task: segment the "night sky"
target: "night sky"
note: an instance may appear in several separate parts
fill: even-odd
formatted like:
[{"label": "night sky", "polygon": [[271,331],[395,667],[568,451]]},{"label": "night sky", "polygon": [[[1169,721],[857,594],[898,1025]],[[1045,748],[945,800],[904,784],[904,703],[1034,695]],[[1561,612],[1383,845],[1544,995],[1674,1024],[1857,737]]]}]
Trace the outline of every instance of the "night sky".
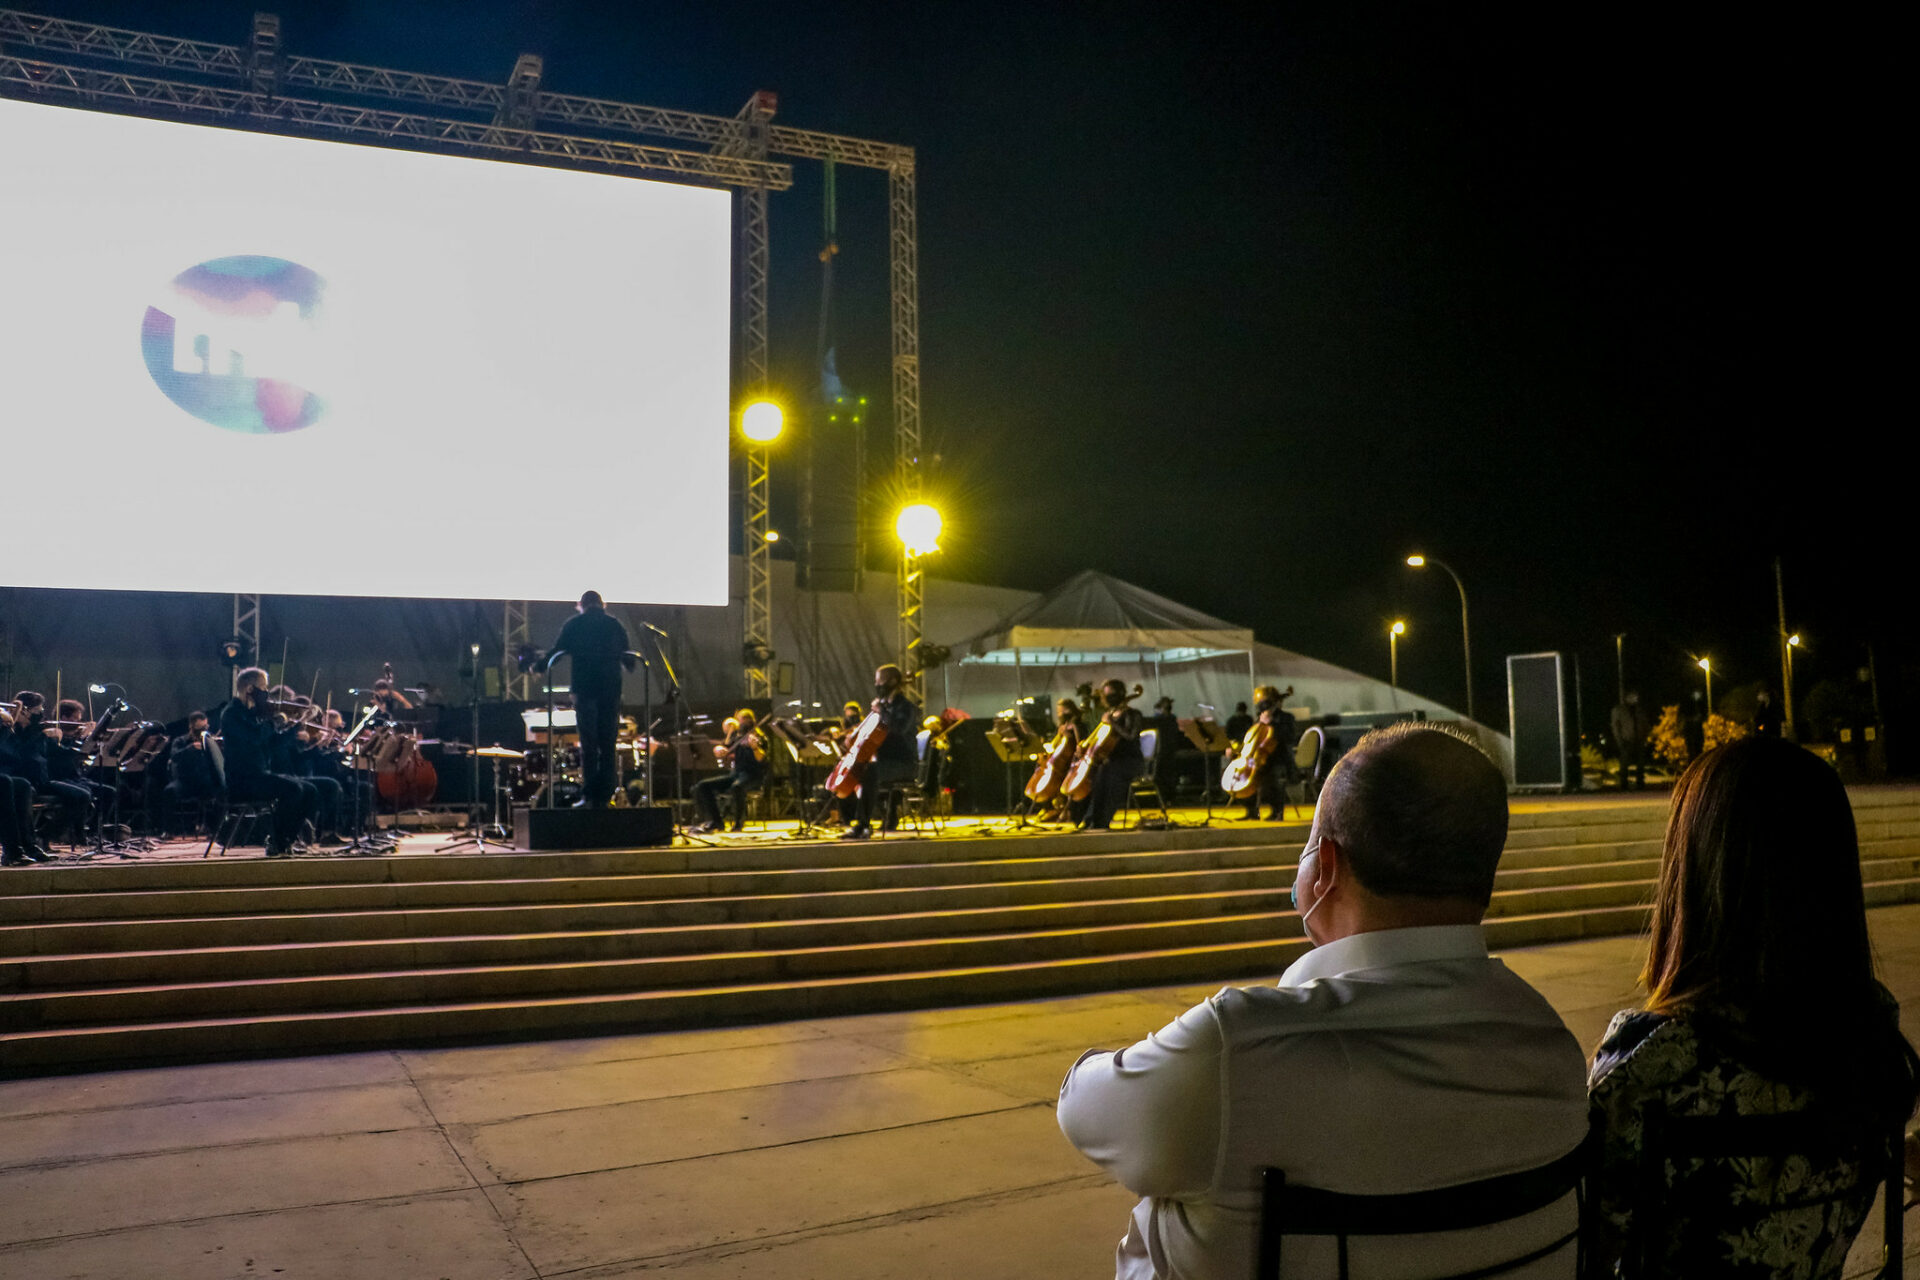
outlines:
[{"label": "night sky", "polygon": [[[523,49],[547,58],[546,88],[730,114],[757,88],[779,93],[781,122],[912,144],[919,152],[924,420],[938,463],[929,483],[950,516],[942,574],[1038,590],[1092,566],[1257,629],[1262,639],[1385,677],[1387,621],[1406,617],[1402,682],[1458,706],[1462,680],[1457,596],[1443,575],[1401,567],[1412,549],[1445,558],[1467,581],[1481,718],[1504,724],[1504,654],[1558,648],[1582,655],[1591,728],[1612,700],[1613,632],[1626,631],[1629,680],[1668,702],[1693,686],[1692,654],[1713,655],[1717,689],[1777,678],[1772,557],[1784,556],[1790,623],[1810,644],[1801,680],[1850,675],[1872,641],[1890,702],[1905,696],[1911,575],[1900,571],[1912,412],[1888,387],[1901,308],[1893,234],[1900,153],[1873,140],[1896,115],[1890,41],[1835,17],[1760,28],[1763,19],[1552,6],[1273,6],[1081,5],[357,3],[282,0],[288,51],[497,80]],[[888,387],[883,179],[843,170],[836,339],[844,378],[883,406]],[[801,164],[795,190],[773,198],[775,375],[797,400],[812,387],[821,230],[818,170]],[[244,44],[251,5],[35,0],[20,7],[78,19]],[[776,462],[776,522],[792,526],[791,469]]]}]

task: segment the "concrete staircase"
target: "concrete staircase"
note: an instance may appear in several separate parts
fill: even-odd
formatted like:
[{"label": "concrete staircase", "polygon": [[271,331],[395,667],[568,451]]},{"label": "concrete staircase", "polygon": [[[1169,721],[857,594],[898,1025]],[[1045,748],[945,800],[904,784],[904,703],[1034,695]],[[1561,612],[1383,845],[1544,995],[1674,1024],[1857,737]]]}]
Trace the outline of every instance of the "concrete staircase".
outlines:
[{"label": "concrete staircase", "polygon": [[[1273,977],[1306,948],[1287,896],[1306,826],[1227,826],[1203,829],[1042,837],[696,847],[604,853],[178,862],[8,871],[0,876],[0,1071],[17,1073],[142,1061],[571,1034],[792,1018],[1181,982]],[[1666,810],[1663,800],[1525,806],[1515,814],[1487,928],[1496,947],[1638,931],[1644,923]],[[1920,899],[1920,790],[1856,793],[1869,905]]]}]

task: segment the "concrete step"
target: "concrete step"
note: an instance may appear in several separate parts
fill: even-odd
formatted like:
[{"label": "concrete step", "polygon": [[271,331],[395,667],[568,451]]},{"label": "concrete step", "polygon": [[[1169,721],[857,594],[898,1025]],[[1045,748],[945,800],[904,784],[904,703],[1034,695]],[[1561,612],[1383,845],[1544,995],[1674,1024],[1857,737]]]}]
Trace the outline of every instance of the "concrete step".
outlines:
[{"label": "concrete step", "polygon": [[805,865],[727,871],[555,877],[409,881],[384,883],[137,890],[112,893],[60,893],[0,900],[0,927],[23,923],[229,915],[304,914],[322,911],[415,910],[445,907],[782,895],[1088,877],[1271,865],[1283,851],[1290,866],[1299,852],[1280,846],[1231,846],[1152,851],[1062,854],[955,862],[874,864],[842,867]]},{"label": "concrete step", "polygon": [[1283,924],[1299,937],[1297,919],[1291,912],[1172,920],[765,951],[744,951],[531,965],[458,967],[216,982],[159,984],[50,992],[17,992],[0,995],[0,1031],[13,1032],[66,1025],[185,1019],[246,1014],[275,1015],[352,1008],[530,998],[615,991],[659,990],[829,978],[853,974],[969,967],[1269,940],[1281,937]]},{"label": "concrete step", "polygon": [[952,934],[1090,927],[1105,924],[1286,912],[1290,907],[1285,888],[1194,894],[737,924],[674,926],[620,930],[384,939],[53,955],[0,962],[0,991],[66,990],[93,985],[126,985],[318,975],[400,969],[604,960],[667,955],[786,949],[902,940]]}]

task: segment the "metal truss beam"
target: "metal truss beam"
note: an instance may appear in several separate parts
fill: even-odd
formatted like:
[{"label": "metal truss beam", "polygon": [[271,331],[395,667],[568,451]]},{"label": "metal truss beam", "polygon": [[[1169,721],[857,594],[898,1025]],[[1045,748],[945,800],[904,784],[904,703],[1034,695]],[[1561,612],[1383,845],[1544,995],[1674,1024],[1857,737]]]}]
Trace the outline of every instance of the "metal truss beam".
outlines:
[{"label": "metal truss beam", "polygon": [[899,626],[900,665],[904,674],[904,686],[908,696],[918,705],[925,707],[925,679],[922,663],[924,592],[924,576],[923,557],[902,547],[898,569]]},{"label": "metal truss beam", "polygon": [[[747,447],[743,549],[746,573],[746,597],[743,615],[743,659],[745,692],[749,700],[772,697],[768,658],[772,643],[770,511],[770,471],[767,445],[751,442]],[[766,187],[744,187],[738,192],[740,309],[739,318],[741,385],[747,401],[767,395],[769,375],[769,301],[770,243]],[[741,134],[721,147],[722,152],[763,161],[767,153],[767,134],[777,103],[773,93],[756,92],[740,111]]]},{"label": "metal truss beam", "polygon": [[501,675],[503,696],[510,701],[530,701],[531,675],[517,667],[516,656],[522,646],[530,644],[530,602],[509,600],[504,603],[502,638]]},{"label": "metal truss beam", "polygon": [[233,598],[233,636],[245,645],[242,663],[235,666],[232,671],[236,688],[238,671],[244,666],[258,665],[261,661],[260,625],[261,621],[261,597],[257,594],[236,593]]},{"label": "metal truss beam", "polygon": [[[186,40],[0,9],[0,47],[45,49],[243,81],[251,64],[248,52],[236,46]],[[282,85],[366,97],[381,97],[493,115],[505,105],[510,92],[503,85],[475,80],[400,71],[332,60],[298,57],[284,60],[281,73]],[[743,121],[734,118],[566,94],[538,93],[532,103],[539,118],[642,136],[673,138],[721,148],[742,138]],[[890,170],[904,159],[911,164],[911,150],[896,144],[776,125],[768,133],[768,154]]]},{"label": "metal truss beam", "polygon": [[243,90],[193,84],[0,56],[0,86],[14,86],[14,96],[46,95],[90,102],[128,103],[193,116],[280,122],[322,132],[446,146],[492,154],[580,162],[670,175],[685,180],[783,190],[791,185],[790,166],[635,143],[594,139],[291,98],[268,98]]},{"label": "metal truss beam", "polygon": [[[897,487],[903,505],[919,501],[922,492],[918,300],[916,177],[911,150],[900,149],[904,154],[889,170],[889,242],[892,367],[892,403],[896,451]],[[903,549],[900,567],[898,609],[901,662],[915,700],[924,704],[924,683],[921,667],[924,616],[923,575],[918,556]]]}]

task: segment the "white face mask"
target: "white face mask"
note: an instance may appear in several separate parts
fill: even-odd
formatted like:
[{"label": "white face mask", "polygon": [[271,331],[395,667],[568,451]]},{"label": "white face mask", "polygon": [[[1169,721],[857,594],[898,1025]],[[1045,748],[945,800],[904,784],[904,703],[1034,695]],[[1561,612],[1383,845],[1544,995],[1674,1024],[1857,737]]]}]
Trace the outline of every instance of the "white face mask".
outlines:
[{"label": "white face mask", "polygon": [[[1303,850],[1297,871],[1295,884],[1290,887],[1290,900],[1296,912],[1300,909],[1298,899],[1298,884],[1300,879],[1304,877],[1304,870],[1308,857],[1316,856],[1321,841],[1317,840]],[[1310,943],[1318,945],[1307,928],[1307,923],[1311,916],[1324,902],[1324,895],[1318,899],[1299,916],[1303,931]]]}]

